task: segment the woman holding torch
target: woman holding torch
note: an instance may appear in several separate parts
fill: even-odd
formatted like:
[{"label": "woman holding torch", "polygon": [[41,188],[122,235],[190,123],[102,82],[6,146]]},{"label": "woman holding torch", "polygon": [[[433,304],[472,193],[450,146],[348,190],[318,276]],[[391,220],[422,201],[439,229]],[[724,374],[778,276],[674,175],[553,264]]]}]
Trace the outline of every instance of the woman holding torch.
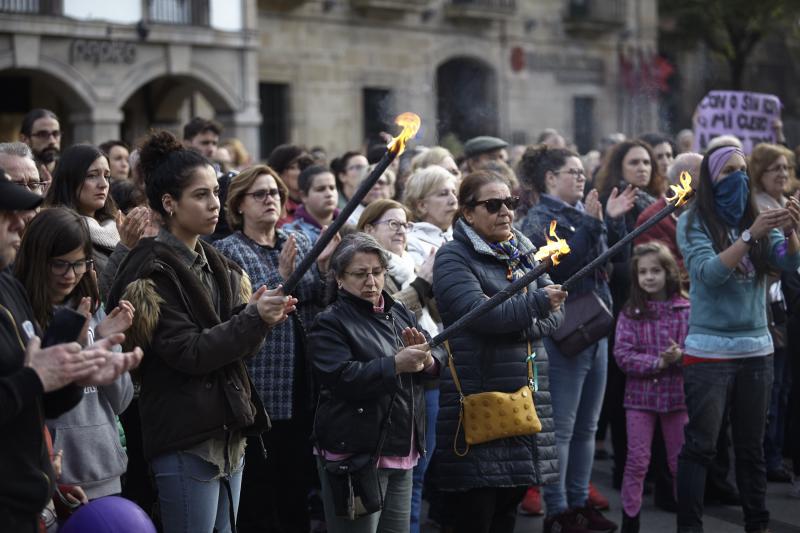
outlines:
[{"label": "woman holding torch", "polygon": [[[539,387],[533,399],[543,426],[540,434],[502,438],[471,446],[464,456],[453,448],[464,446],[461,440],[454,446],[459,424],[460,396],[452,373],[447,368],[442,372],[439,416],[437,422],[437,487],[447,492],[445,501],[447,516],[453,519],[455,531],[492,532],[510,532],[514,530],[516,508],[529,485],[556,482],[558,474],[557,457],[546,374],[546,355],[541,339],[555,331],[564,317],[560,307],[567,295],[545,275],[493,309],[468,328],[453,334],[449,342],[464,395],[490,391],[512,392],[527,384],[526,361],[534,352]],[[459,189],[459,210],[454,229],[454,239],[443,246],[437,254],[434,269],[434,292],[446,327],[534,267],[533,246],[527,238],[512,227],[518,198],[511,195],[507,182],[497,174],[480,171],[466,176]]]},{"label": "woman holding torch", "polygon": [[800,243],[797,234],[800,224],[800,204],[792,197],[784,207],[759,212],[752,194],[744,154],[736,147],[726,146],[709,151],[702,163],[697,198],[691,208],[679,218],[678,243],[690,276],[690,298],[692,305],[684,358],[684,384],[689,421],[685,429],[685,443],[678,460],[678,532],[701,532],[704,490],[707,467],[714,457],[722,415],[729,407],[736,460],[736,479],[741,496],[746,531],[767,531],[770,515],[765,506],[766,478],[763,444],[773,367],[773,345],[768,328],[766,309],[766,278],[771,267],[791,272],[800,266]]}]

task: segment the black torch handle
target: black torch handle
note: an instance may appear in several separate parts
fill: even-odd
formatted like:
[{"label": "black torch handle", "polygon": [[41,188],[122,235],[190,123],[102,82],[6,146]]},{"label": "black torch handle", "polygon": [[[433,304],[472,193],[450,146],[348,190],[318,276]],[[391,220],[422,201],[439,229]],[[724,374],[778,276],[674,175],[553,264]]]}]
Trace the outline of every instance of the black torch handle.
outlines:
[{"label": "black torch handle", "polygon": [[623,247],[648,230],[660,221],[675,211],[677,207],[675,204],[670,203],[661,210],[641,225],[633,230],[604,252],[582,268],[565,281],[562,285],[563,290],[568,291],[572,288],[574,284],[596,268],[604,263],[608,260],[622,251]]},{"label": "black torch handle", "polygon": [[516,293],[526,287],[535,280],[544,274],[552,264],[550,258],[546,258],[531,270],[479,305],[471,310],[442,331],[438,334],[428,343],[431,348],[438,346],[455,333],[463,329],[474,322],[478,318],[512,297]]},{"label": "black torch handle", "polygon": [[307,255],[305,255],[289,277],[282,285],[284,294],[289,295],[294,291],[302,278],[308,270],[314,263],[327,245],[346,222],[350,216],[397,156],[397,152],[393,150],[388,150],[372,171],[363,181],[345,206],[329,226],[326,231],[321,234]]}]

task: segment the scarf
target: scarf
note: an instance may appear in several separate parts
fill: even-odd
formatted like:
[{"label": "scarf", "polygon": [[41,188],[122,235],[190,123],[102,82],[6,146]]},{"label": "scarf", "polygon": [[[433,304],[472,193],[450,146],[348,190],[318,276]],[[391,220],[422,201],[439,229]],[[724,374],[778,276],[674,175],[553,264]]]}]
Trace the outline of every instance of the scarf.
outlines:
[{"label": "scarf", "polygon": [[512,276],[514,271],[518,269],[521,265],[531,270],[535,265],[529,254],[523,254],[520,250],[516,238],[512,237],[511,239],[499,242],[488,243],[498,260],[505,262],[508,267],[509,272],[509,276]]},{"label": "scarf", "polygon": [[737,171],[728,175],[713,183],[714,200],[716,209],[718,216],[730,227],[737,229],[745,212],[749,198],[749,179],[746,173],[742,171]]},{"label": "scarf", "polygon": [[83,218],[86,222],[92,242],[94,246],[109,250],[113,250],[120,241],[120,236],[117,229],[116,222],[112,219],[107,220],[102,223],[98,222],[95,218],[84,216]]},{"label": "scarf", "polygon": [[390,257],[389,263],[387,269],[387,273],[396,283],[398,287],[403,288],[416,278],[415,269],[415,264],[413,259],[408,253],[401,256],[387,250]]}]

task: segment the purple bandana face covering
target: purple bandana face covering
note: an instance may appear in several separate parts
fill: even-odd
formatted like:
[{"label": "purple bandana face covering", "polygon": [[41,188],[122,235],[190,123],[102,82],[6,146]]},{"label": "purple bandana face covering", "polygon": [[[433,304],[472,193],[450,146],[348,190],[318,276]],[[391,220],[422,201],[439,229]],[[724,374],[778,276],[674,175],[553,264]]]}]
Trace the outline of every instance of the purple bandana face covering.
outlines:
[{"label": "purple bandana face covering", "polygon": [[733,154],[737,154],[745,158],[744,153],[739,148],[732,146],[725,146],[715,151],[710,155],[708,156],[709,160],[708,164],[709,172],[712,182],[716,182],[723,177],[719,174],[727,162]]}]

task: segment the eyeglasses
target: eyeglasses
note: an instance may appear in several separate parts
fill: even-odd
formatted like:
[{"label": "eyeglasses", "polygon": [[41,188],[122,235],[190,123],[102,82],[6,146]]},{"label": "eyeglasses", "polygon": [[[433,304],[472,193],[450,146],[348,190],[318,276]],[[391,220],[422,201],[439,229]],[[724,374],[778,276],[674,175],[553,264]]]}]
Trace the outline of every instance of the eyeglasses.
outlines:
[{"label": "eyeglasses", "polygon": [[554,173],[560,174],[558,173],[567,173],[571,175],[576,178],[580,178],[581,176],[585,177],[586,175],[585,171],[581,169],[567,169],[563,170],[560,170]]},{"label": "eyeglasses", "polygon": [[13,183],[19,186],[27,188],[30,192],[38,193],[42,191],[43,182],[39,181],[27,181],[29,182],[21,181],[14,181]]},{"label": "eyeglasses", "polygon": [[262,202],[267,198],[267,196],[280,198],[280,190],[277,188],[272,188],[270,189],[260,189],[254,192],[244,193],[244,196],[251,196],[254,200]]},{"label": "eyeglasses", "polygon": [[508,209],[514,211],[519,205],[521,199],[517,196],[510,196],[504,199],[496,198],[473,202],[471,206],[475,207],[479,205],[483,205],[488,213],[493,214],[498,213],[504,204]]},{"label": "eyeglasses", "polygon": [[414,224],[410,222],[402,222],[393,218],[388,220],[383,220],[372,223],[374,225],[387,224],[392,231],[397,232],[401,230],[404,232],[412,231]]},{"label": "eyeglasses", "polygon": [[36,132],[31,134],[31,137],[34,137],[40,140],[48,140],[51,136],[56,140],[60,139],[61,135],[61,131],[57,130],[49,131],[44,130]]},{"label": "eyeglasses", "polygon": [[53,259],[49,261],[51,273],[57,276],[65,276],[71,268],[75,276],[80,276],[87,272],[88,270],[93,269],[94,261],[93,259],[85,259],[74,262]]},{"label": "eyeglasses", "polygon": [[794,170],[794,166],[780,165],[775,165],[775,166],[767,168],[766,170],[767,172],[776,173],[780,173],[784,172],[788,173]]},{"label": "eyeglasses", "polygon": [[346,167],[346,172],[352,171],[356,171],[361,172],[365,171],[368,167],[365,165],[354,165]]},{"label": "eyeglasses", "polygon": [[362,282],[366,282],[370,275],[377,279],[383,278],[385,274],[385,268],[381,268],[370,271],[348,272],[343,272],[352,277],[356,280]]}]

